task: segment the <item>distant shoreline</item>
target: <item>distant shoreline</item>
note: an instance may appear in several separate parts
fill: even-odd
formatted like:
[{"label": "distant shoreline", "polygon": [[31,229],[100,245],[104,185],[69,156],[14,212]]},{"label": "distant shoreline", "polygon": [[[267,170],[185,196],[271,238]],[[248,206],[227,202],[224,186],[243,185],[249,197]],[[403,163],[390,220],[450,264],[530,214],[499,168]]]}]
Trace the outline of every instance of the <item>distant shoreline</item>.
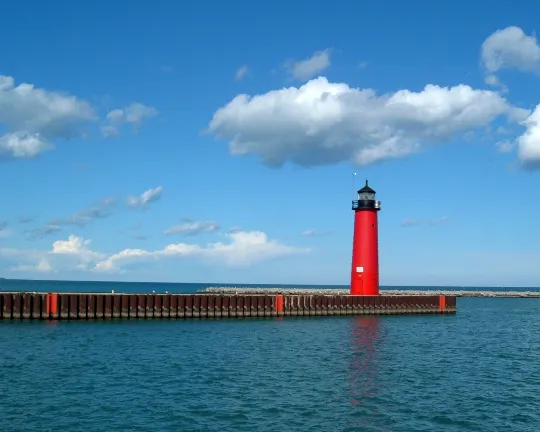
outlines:
[{"label": "distant shoreline", "polygon": [[[321,284],[269,283],[242,283],[217,281],[201,282],[194,282],[190,281],[184,282],[179,281],[175,282],[151,281],[125,281],[103,280],[49,279],[22,279],[7,277],[0,277],[0,281],[4,282],[9,285],[14,284],[28,283],[33,284],[52,284],[60,286],[73,284],[90,285],[100,284],[107,285],[114,285],[163,286],[171,287],[178,286],[191,286],[205,289],[200,286],[209,287],[251,289],[271,289],[275,288],[288,289],[327,290],[325,289],[348,291],[350,285],[346,284]],[[540,291],[540,286],[519,285],[499,286],[477,285],[380,285],[381,292],[398,291],[430,291],[435,290],[443,292],[453,292],[461,291],[468,292],[491,291],[495,290],[509,292],[533,292]],[[14,288],[13,291],[19,291]]]}]

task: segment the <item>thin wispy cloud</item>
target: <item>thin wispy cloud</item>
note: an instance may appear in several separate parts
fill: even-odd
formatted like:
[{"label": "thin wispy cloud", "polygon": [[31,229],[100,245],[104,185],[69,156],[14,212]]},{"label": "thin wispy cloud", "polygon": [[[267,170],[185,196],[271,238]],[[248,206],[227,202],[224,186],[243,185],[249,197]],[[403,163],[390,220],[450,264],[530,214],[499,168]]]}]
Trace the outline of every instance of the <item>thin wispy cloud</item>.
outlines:
[{"label": "thin wispy cloud", "polygon": [[136,131],[139,128],[143,121],[152,117],[157,116],[158,112],[154,107],[150,107],[138,102],[121,109],[114,109],[108,113],[101,127],[101,132],[104,137],[109,137],[118,136],[120,133],[120,129],[122,126],[127,124],[133,126]]},{"label": "thin wispy cloud", "polygon": [[64,226],[74,226],[82,228],[95,221],[95,220],[108,218],[118,211],[118,204],[123,201],[128,209],[146,209],[152,203],[160,199],[164,189],[160,186],[153,189],[148,189],[139,196],[129,196],[122,201],[115,197],[109,197],[101,200],[86,209],[80,210],[66,217],[55,218],[50,220],[43,226],[28,230],[25,232],[28,239],[39,239],[51,234],[61,231]]},{"label": "thin wispy cloud", "polygon": [[126,202],[129,208],[134,208],[143,209],[147,208],[149,204],[154,202],[160,199],[162,195],[164,190],[162,186],[157,187],[152,189],[148,189],[139,196],[130,196],[126,198]]},{"label": "thin wispy cloud", "polygon": [[247,65],[243,65],[236,71],[235,76],[235,80],[241,80],[248,76],[249,71]]},{"label": "thin wispy cloud", "polygon": [[118,230],[119,234],[126,235],[134,239],[139,240],[146,240],[150,237],[149,236],[141,233],[140,231],[144,228],[142,224],[140,223],[136,223],[131,226],[125,229]]},{"label": "thin wispy cloud", "polygon": [[10,237],[12,233],[11,232],[8,228],[8,225],[6,221],[0,221],[0,239]]},{"label": "thin wispy cloud", "polygon": [[184,223],[170,227],[164,231],[164,235],[171,235],[176,234],[186,236],[192,236],[204,233],[211,233],[216,231],[220,229],[220,225],[214,221],[196,221],[187,219],[184,219]]},{"label": "thin wispy cloud", "polygon": [[296,80],[306,80],[312,78],[326,69],[330,66],[330,59],[331,49],[324,49],[326,50],[317,51],[309,58],[297,61],[291,60],[286,61],[284,65],[285,70],[287,71],[291,79]]},{"label": "thin wispy cloud", "polygon": [[410,227],[417,226],[421,225],[436,226],[448,223],[451,220],[446,216],[430,219],[419,219],[409,218],[402,221],[399,225],[402,227]]},{"label": "thin wispy cloud", "polygon": [[58,225],[48,224],[47,225],[26,231],[25,233],[28,239],[34,240],[43,238],[45,236],[59,232],[62,228]]},{"label": "thin wispy cloud", "polygon": [[422,220],[420,219],[412,219],[408,218],[408,219],[403,220],[399,225],[403,227],[408,227],[420,225],[422,222]]},{"label": "thin wispy cloud", "polygon": [[76,226],[81,228],[86,226],[97,219],[103,219],[111,216],[113,207],[116,205],[117,201],[114,197],[110,197],[101,200],[88,208],[76,212],[66,217],[56,218],[49,221],[44,225],[36,228],[25,231],[27,238],[31,240],[36,240],[61,231],[64,226]]},{"label": "thin wispy cloud", "polygon": [[515,143],[514,143],[510,141],[501,141],[496,144],[497,150],[500,153],[507,153],[512,151],[515,147]]},{"label": "thin wispy cloud", "polygon": [[432,219],[427,220],[427,224],[432,226],[436,226],[448,223],[450,220],[447,216],[443,216],[438,218]]},{"label": "thin wispy cloud", "polygon": [[60,218],[54,219],[49,222],[49,226],[56,226],[73,225],[82,227],[85,226],[96,219],[108,218],[112,213],[112,208],[117,202],[116,198],[112,197],[104,199],[93,205],[90,208],[79,211],[65,218]]},{"label": "thin wispy cloud", "polygon": [[332,232],[328,231],[322,231],[313,229],[309,229],[301,232],[300,235],[306,237],[317,237],[329,235]]}]

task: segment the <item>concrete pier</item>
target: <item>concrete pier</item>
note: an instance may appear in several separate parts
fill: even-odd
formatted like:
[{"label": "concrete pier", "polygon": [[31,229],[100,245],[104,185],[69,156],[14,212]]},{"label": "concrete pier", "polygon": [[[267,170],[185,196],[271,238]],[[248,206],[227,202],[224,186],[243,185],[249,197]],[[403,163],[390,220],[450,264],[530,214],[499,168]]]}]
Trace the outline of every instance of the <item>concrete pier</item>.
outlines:
[{"label": "concrete pier", "polygon": [[97,320],[120,319],[173,319],[198,318],[255,317],[305,316],[348,315],[391,315],[414,314],[449,314],[456,313],[456,297],[443,295],[403,296],[357,296],[333,294],[276,294],[267,292],[263,294],[245,293],[214,294],[209,292],[192,294],[66,293],[43,293],[11,292],[0,294],[0,320]]},{"label": "concrete pier", "polygon": [[[509,291],[469,290],[409,290],[405,289],[399,290],[384,290],[380,289],[380,296],[440,296],[467,297],[488,297],[529,298],[540,298],[540,291]],[[345,295],[349,294],[349,289],[326,289],[280,288],[271,288],[215,287],[211,287],[198,291],[202,293],[223,294],[264,294],[301,295]]]}]

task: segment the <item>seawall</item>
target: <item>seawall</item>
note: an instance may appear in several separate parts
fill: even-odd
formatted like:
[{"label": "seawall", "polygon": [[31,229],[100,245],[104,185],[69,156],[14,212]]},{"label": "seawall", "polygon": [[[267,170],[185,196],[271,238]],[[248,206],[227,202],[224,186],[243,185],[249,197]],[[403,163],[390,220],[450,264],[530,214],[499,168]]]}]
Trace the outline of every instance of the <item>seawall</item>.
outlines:
[{"label": "seawall", "polygon": [[186,294],[71,293],[42,293],[13,292],[0,294],[0,320],[95,320],[118,319],[166,319],[199,318],[256,317],[352,315],[451,314],[456,312],[456,297],[442,295],[402,296],[364,296],[312,294],[215,294],[206,293]]}]

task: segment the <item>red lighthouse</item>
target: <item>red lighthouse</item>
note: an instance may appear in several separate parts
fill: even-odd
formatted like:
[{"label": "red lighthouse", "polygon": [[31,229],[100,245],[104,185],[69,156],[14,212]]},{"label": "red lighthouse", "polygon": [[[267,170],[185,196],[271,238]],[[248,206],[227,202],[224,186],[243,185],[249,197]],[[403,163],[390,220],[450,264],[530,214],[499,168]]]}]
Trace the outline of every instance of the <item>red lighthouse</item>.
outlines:
[{"label": "red lighthouse", "polygon": [[378,237],[378,230],[377,213],[380,209],[380,201],[375,200],[375,191],[368,186],[367,179],[365,186],[357,191],[358,195],[358,199],[352,202],[352,208],[355,213],[352,259],[351,282],[351,286],[350,291],[351,295],[379,295],[379,289]]}]

